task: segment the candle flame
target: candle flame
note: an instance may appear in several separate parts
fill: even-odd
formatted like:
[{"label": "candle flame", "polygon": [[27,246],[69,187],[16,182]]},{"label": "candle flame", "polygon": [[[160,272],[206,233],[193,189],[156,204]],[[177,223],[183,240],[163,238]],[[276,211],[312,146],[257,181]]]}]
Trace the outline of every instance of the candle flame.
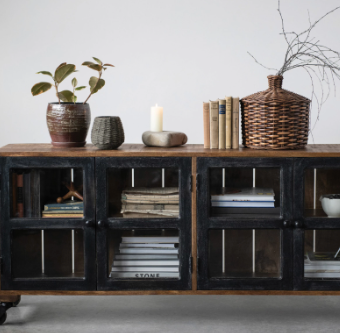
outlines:
[{"label": "candle flame", "polygon": [[158,107],[158,104],[156,102],[156,107]]}]

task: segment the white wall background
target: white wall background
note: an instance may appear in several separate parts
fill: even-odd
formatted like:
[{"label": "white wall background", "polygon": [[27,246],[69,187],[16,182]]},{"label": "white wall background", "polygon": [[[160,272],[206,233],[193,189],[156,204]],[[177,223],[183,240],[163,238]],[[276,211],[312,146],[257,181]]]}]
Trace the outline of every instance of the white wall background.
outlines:
[{"label": "white wall background", "polygon": [[[49,80],[48,76],[34,74],[42,70],[53,71],[62,62],[74,63],[80,71],[76,76],[80,85],[88,85],[89,77],[97,73],[80,64],[94,56],[117,66],[106,71],[103,76],[107,85],[89,100],[93,118],[102,115],[116,115],[122,118],[128,143],[141,143],[141,134],[149,129],[150,107],[156,103],[164,107],[164,129],[183,131],[189,136],[189,143],[203,143],[202,102],[230,95],[242,97],[267,88],[267,75],[273,73],[257,65],[247,53],[248,50],[269,67],[281,67],[286,47],[283,37],[279,35],[282,26],[277,10],[277,2],[273,0],[212,0],[208,1],[196,0],[57,0],[1,0],[0,8],[0,146],[10,143],[27,143],[50,142],[45,117],[47,103],[56,100],[53,90],[33,98],[29,90],[37,82]],[[339,0],[280,0],[287,30],[300,31],[308,26],[307,8],[313,21],[340,4]],[[325,105],[313,134],[315,143],[339,143],[340,99],[332,94]],[[340,51],[340,10],[328,17],[315,28],[313,35],[325,45]],[[283,87],[310,98],[311,85],[308,77],[303,70],[295,70],[286,74]],[[88,90],[78,92],[78,100],[83,101],[88,94]],[[72,76],[64,81],[60,88],[69,89]],[[315,107],[312,112],[314,121],[316,113]],[[338,88],[340,96],[340,82]]]}]

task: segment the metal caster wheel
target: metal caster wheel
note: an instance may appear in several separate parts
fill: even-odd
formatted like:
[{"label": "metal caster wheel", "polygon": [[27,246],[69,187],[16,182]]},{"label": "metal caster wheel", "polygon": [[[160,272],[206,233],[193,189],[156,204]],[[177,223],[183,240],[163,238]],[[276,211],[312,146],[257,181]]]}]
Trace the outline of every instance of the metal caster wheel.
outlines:
[{"label": "metal caster wheel", "polygon": [[0,325],[4,324],[7,318],[7,313],[6,312],[4,313],[3,314],[0,318]]},{"label": "metal caster wheel", "polygon": [[21,300],[21,296],[19,296],[18,300],[15,302],[13,302],[13,307],[16,307],[20,304]]}]

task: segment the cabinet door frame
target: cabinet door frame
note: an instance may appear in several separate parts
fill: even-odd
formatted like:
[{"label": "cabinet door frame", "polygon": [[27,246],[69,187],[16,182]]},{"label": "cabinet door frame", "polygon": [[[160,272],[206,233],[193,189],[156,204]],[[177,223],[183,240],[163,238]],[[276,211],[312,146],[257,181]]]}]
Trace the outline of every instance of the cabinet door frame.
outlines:
[{"label": "cabinet door frame", "polygon": [[[197,226],[198,230],[197,234],[198,260],[198,289],[205,290],[287,290],[292,289],[292,229],[289,227],[292,216],[292,182],[293,158],[224,158],[198,157],[197,162],[198,183],[197,190]],[[208,274],[209,264],[208,260],[209,246],[208,235],[209,229],[277,229],[281,231],[280,245],[281,247],[281,278],[209,278]],[[209,168],[229,168],[227,167],[240,168],[280,168],[280,185],[281,213],[279,217],[271,219],[267,218],[263,219],[259,218],[236,218],[210,217],[210,195],[209,172]],[[288,224],[283,222],[288,220]]]},{"label": "cabinet door frame", "polygon": [[[102,157],[96,158],[97,218],[97,261],[97,290],[191,290],[191,175],[191,158],[185,157],[116,157]],[[131,169],[134,168],[179,168],[180,214],[179,218],[135,218],[107,217],[108,213],[107,198],[108,194],[107,185],[107,170],[111,168]],[[180,242],[180,279],[113,279],[108,277],[108,229],[116,230],[147,229],[168,229],[179,230]]]},{"label": "cabinet door frame", "polygon": [[339,174],[340,172],[340,158],[326,157],[328,158],[296,158],[294,166],[294,223],[295,227],[294,234],[294,258],[292,258],[294,265],[294,290],[310,290],[331,291],[340,290],[340,278],[332,280],[325,280],[314,278],[304,278],[304,243],[305,235],[304,230],[332,230],[336,229],[340,230],[340,218],[316,217],[304,217],[304,206],[305,188],[304,173],[307,168],[339,168]]},{"label": "cabinet door frame", "polygon": [[[94,176],[94,158],[77,158],[37,157],[8,157],[2,158],[1,207],[2,272],[1,273],[1,289],[8,290],[96,290],[96,264],[95,241],[95,199]],[[56,168],[82,168],[83,172],[83,186],[84,190],[83,194],[85,203],[84,218],[67,218],[63,219],[30,218],[15,218],[11,217],[10,210],[11,199],[10,198],[12,192],[10,174],[10,169],[30,169],[33,168],[41,169]],[[53,277],[49,278],[13,278],[11,266],[11,234],[12,230],[33,230],[31,229],[42,230],[62,230],[82,229],[84,237],[84,277],[80,278]]]}]

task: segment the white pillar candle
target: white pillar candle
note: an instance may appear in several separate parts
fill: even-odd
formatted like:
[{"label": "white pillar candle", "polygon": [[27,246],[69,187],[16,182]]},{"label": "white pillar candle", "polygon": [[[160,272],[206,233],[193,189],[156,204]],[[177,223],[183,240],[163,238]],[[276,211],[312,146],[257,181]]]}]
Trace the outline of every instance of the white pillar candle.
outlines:
[{"label": "white pillar candle", "polygon": [[159,107],[156,103],[156,106],[152,107],[151,108],[151,129],[149,130],[156,132],[162,132],[163,130],[163,107]]}]

